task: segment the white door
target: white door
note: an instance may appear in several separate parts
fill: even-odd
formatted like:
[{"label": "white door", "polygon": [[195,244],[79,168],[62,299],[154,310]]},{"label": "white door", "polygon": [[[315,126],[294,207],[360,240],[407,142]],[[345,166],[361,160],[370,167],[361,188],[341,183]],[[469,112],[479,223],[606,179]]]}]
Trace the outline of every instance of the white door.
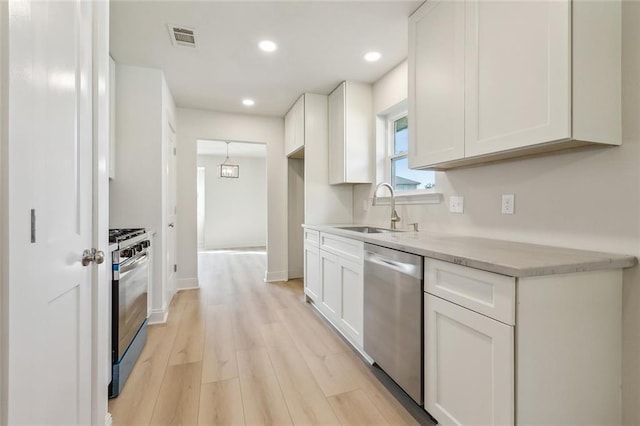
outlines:
[{"label": "white door", "polygon": [[464,154],[464,69],[464,29],[465,17],[464,1],[428,1],[410,17],[409,26],[409,166],[413,168],[463,158]]},{"label": "white door", "polygon": [[556,1],[527,1],[521,2],[468,0],[466,4],[466,69],[465,152],[467,157],[522,147],[539,143],[566,139],[571,136],[571,46],[571,4],[568,0]]},{"label": "white door", "polygon": [[167,287],[166,292],[168,293],[165,298],[166,302],[170,301],[177,288],[177,267],[176,254],[177,248],[176,227],[177,223],[176,202],[176,138],[175,131],[171,123],[167,120],[168,134],[168,144],[167,181],[167,231],[166,259],[167,271]]},{"label": "white door", "polygon": [[510,326],[429,294],[425,293],[424,338],[425,350],[425,409],[442,425],[514,425],[514,329]]},{"label": "white door", "polygon": [[8,5],[8,172],[8,217],[9,221],[8,252],[9,281],[3,297],[7,297],[8,315],[4,336],[7,352],[7,420],[9,424],[89,424],[91,420],[91,359],[92,297],[91,278],[93,265],[81,266],[82,252],[92,246],[92,2],[31,2],[9,0]]}]

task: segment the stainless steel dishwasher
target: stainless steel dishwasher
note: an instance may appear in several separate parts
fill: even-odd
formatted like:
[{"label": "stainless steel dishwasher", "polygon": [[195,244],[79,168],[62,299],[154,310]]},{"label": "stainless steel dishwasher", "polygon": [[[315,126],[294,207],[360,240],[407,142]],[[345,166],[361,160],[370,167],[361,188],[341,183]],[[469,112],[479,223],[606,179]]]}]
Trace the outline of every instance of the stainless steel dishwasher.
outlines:
[{"label": "stainless steel dishwasher", "polygon": [[375,362],[388,375],[418,404],[423,405],[423,275],[422,257],[407,253],[365,243],[364,272],[364,350]]}]

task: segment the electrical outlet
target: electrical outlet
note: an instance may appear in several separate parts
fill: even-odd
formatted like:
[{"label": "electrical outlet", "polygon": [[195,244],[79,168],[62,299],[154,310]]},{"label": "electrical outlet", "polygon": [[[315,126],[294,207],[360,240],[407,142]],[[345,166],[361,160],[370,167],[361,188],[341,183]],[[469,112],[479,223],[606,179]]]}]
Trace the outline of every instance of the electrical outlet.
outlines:
[{"label": "electrical outlet", "polygon": [[449,211],[452,213],[463,213],[464,209],[464,198],[461,196],[450,196],[449,199]]},{"label": "electrical outlet", "polygon": [[513,215],[515,211],[515,195],[513,194],[503,194],[502,197],[502,206],[501,210],[502,214],[508,214]]}]

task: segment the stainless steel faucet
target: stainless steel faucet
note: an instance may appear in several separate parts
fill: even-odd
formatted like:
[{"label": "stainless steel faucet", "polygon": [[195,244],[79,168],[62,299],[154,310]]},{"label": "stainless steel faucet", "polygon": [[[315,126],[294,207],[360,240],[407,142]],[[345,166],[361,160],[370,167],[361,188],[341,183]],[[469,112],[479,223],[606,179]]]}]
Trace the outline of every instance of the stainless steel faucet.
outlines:
[{"label": "stainless steel faucet", "polygon": [[398,215],[395,209],[395,193],[393,187],[389,183],[383,182],[377,185],[374,194],[373,198],[372,205],[376,205],[377,197],[377,192],[380,187],[386,187],[389,189],[391,196],[391,202],[390,200],[391,207],[391,211],[390,228],[395,230],[397,222],[400,222],[401,218]]}]

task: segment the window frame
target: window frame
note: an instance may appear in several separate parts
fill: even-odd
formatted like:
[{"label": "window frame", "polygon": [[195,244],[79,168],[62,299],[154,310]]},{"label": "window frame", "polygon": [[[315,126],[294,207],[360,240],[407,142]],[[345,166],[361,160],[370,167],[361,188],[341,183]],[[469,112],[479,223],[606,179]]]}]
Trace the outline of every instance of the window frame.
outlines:
[{"label": "window frame", "polygon": [[[408,109],[406,106],[384,116],[385,124],[385,173],[388,178],[389,183],[395,188],[393,172],[393,160],[408,158],[408,146],[406,152],[395,154],[395,121],[408,116]],[[407,190],[397,191],[395,194],[396,197],[409,197],[419,195],[423,195],[440,194],[437,191],[437,173],[434,173],[434,179],[435,183],[434,188],[426,189]]]}]

